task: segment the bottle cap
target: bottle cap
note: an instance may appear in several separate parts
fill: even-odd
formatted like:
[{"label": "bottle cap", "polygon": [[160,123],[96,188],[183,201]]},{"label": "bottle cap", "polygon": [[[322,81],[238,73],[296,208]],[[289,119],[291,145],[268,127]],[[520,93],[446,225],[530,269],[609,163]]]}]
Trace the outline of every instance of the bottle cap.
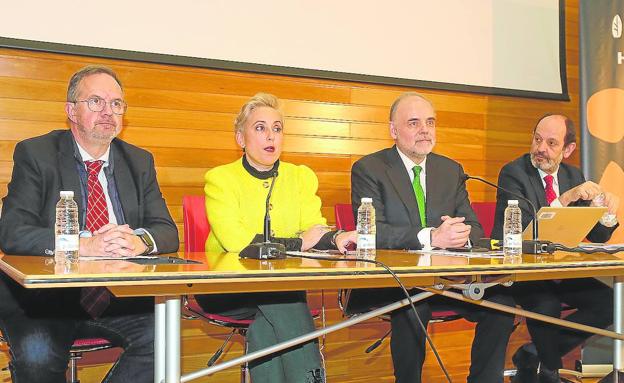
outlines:
[{"label": "bottle cap", "polygon": [[63,198],[73,198],[74,196],[74,192],[72,191],[60,191],[60,197]]},{"label": "bottle cap", "polygon": [[518,205],[518,200],[508,200],[508,205]]},{"label": "bottle cap", "polygon": [[361,203],[372,203],[372,198],[368,197],[362,197],[361,199]]}]

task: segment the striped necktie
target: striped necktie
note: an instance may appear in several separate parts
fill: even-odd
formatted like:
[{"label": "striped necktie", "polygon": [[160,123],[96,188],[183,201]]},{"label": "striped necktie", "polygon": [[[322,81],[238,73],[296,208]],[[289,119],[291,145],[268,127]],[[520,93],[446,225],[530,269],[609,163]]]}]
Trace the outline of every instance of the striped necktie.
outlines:
[{"label": "striped necktie", "polygon": [[[94,232],[109,223],[109,214],[103,188],[98,178],[100,172],[104,161],[84,161],[87,168],[87,205],[85,229],[89,231]],[[111,294],[106,287],[90,287],[81,289],[80,303],[87,313],[93,318],[98,318],[106,309],[110,305]]]},{"label": "striped necktie", "polygon": [[550,205],[557,197],[556,193],[553,186],[554,181],[554,177],[551,175],[547,175],[544,177],[545,185],[545,196],[547,204]]}]

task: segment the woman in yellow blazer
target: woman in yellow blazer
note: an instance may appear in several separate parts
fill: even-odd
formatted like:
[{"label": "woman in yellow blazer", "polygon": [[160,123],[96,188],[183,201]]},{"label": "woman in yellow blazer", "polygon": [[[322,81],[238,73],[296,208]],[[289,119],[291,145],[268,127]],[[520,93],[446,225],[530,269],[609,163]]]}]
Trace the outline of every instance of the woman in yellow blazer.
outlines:
[{"label": "woman in yellow blazer", "polygon": [[[275,183],[270,202],[272,234],[272,241],[284,244],[288,250],[328,249],[333,248],[343,252],[348,244],[356,240],[355,232],[329,231],[321,214],[321,200],[316,194],[319,180],[309,167],[279,161],[283,140],[283,119],[276,96],[260,93],[250,99],[242,108],[235,121],[235,134],[237,143],[244,151],[242,158],[232,163],[212,169],[205,174],[206,210],[212,228],[206,243],[206,251],[238,252],[251,243],[262,242],[266,199],[271,182]],[[238,319],[254,319],[247,333],[248,347],[250,352],[290,339],[314,330],[314,325],[307,306],[305,292],[273,292],[198,296],[198,301],[206,311],[234,317]],[[250,364],[252,383],[297,383],[326,382],[317,342],[315,341],[270,356]]]}]

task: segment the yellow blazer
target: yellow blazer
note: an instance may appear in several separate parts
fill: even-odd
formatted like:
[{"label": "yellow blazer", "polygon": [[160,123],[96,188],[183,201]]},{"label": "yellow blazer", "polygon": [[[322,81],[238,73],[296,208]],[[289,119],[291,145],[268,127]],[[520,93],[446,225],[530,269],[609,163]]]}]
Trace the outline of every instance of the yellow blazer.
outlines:
[{"label": "yellow blazer", "polygon": [[[265,211],[265,204],[271,179],[261,180],[248,173],[240,160],[211,169],[205,175],[205,187],[207,216],[212,228],[206,242],[206,251],[220,251],[239,252],[252,241],[255,236],[262,233]],[[318,187],[318,179],[311,169],[303,165],[296,165],[280,161],[279,172],[271,198],[271,228],[275,237],[296,238],[299,233],[316,224],[326,225],[326,221],[321,214],[321,200],[316,194]]]}]

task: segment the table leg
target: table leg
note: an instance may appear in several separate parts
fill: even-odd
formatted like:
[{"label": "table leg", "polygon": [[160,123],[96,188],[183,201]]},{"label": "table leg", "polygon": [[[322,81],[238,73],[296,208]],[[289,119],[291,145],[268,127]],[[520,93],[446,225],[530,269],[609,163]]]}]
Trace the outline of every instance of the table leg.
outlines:
[{"label": "table leg", "polygon": [[[614,292],[614,331],[618,333],[624,333],[624,320],[623,316],[624,302],[624,277],[614,277],[614,284],[613,288]],[[624,341],[615,339],[614,342],[614,371],[624,371]]]},{"label": "table leg", "polygon": [[164,299],[166,299],[166,340],[165,361],[166,365],[165,374],[165,383],[180,383],[181,374],[180,373],[180,367],[181,349],[180,344],[181,308],[181,296],[169,296]]},{"label": "table leg", "polygon": [[[621,334],[624,333],[624,277],[618,276],[614,278],[613,291],[614,289],[614,319],[613,323],[614,331]],[[613,352],[613,372],[612,372],[600,380],[599,383],[624,383],[624,341],[616,339],[614,339]]]},{"label": "table leg", "polygon": [[159,383],[163,382],[165,377],[165,361],[166,339],[165,327],[166,315],[165,316],[166,311],[165,300],[160,297],[155,297],[155,327],[154,356],[155,360],[154,367],[154,382]]}]

